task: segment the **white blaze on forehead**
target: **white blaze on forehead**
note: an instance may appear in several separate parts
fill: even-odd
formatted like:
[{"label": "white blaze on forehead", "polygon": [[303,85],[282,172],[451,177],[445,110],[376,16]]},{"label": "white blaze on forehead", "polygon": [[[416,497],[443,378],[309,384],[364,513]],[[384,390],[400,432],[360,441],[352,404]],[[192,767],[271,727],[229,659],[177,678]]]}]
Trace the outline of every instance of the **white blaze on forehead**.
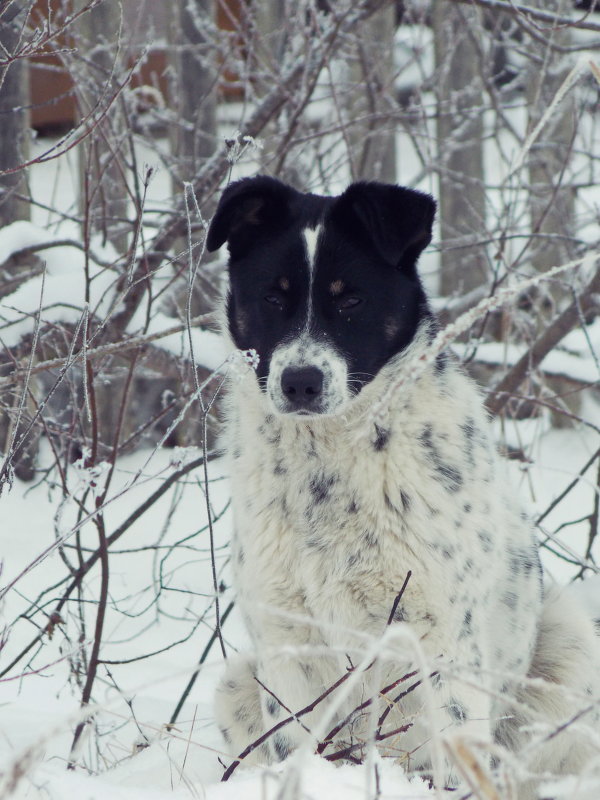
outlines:
[{"label": "white blaze on forehead", "polygon": [[307,227],[302,232],[305,243],[308,263],[309,268],[312,274],[319,237],[322,229],[322,225],[318,225],[314,228]]},{"label": "white blaze on forehead", "polygon": [[308,268],[309,268],[309,281],[308,300],[306,312],[305,330],[309,330],[312,316],[312,290],[314,274],[314,266],[319,237],[323,228],[320,224],[313,228],[307,227],[302,230],[302,235],[304,239],[306,251]]}]

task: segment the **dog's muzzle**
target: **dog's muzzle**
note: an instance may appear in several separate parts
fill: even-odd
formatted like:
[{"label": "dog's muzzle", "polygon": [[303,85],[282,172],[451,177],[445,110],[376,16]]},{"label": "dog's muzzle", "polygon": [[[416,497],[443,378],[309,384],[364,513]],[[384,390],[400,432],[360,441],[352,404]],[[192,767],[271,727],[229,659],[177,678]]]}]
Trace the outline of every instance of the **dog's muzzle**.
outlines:
[{"label": "dog's muzzle", "polygon": [[312,340],[308,337],[300,337],[277,347],[271,359],[266,389],[274,408],[278,413],[296,415],[324,415],[337,413],[351,397],[347,385],[347,367],[343,358],[329,345]]}]

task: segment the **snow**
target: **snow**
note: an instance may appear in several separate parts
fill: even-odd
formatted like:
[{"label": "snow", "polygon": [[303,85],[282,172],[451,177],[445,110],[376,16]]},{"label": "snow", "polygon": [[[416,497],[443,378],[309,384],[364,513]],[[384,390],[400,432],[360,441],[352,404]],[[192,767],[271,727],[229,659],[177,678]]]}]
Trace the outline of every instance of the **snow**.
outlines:
[{"label": "snow", "polygon": [[591,324],[573,330],[566,335],[561,341],[561,347],[568,352],[583,356],[591,354],[596,354],[600,353],[600,318],[596,318]]},{"label": "snow", "polygon": [[[185,328],[180,332],[167,335],[153,341],[154,346],[158,347],[180,358],[191,359],[211,371],[216,371],[226,362],[229,353],[222,338],[217,332],[192,326],[189,330]],[[159,334],[172,328],[177,324],[176,320],[159,311],[154,313],[146,326],[146,314],[144,308],[138,308],[127,328],[127,332],[134,335],[144,329],[144,335],[151,335]]]},{"label": "snow", "polygon": [[[41,250],[40,255],[46,264],[44,274],[34,277],[20,286],[17,290],[0,301],[0,338],[7,347],[14,347],[26,335],[32,332],[36,315],[41,306],[41,319],[45,322],[62,321],[75,324],[80,320],[85,307],[83,302],[86,286],[85,253],[77,247],[64,245]],[[25,248],[64,240],[64,235],[50,234],[32,223],[16,222],[0,230],[0,252],[5,246],[10,254]],[[112,298],[111,290],[116,278],[116,273],[91,261],[89,265],[90,289],[89,310],[101,318],[108,312]],[[109,262],[114,260],[116,253],[108,246],[101,248],[98,242],[94,242],[91,252],[96,252]],[[79,231],[74,236],[79,237]]]},{"label": "snow", "polygon": [[[593,384],[600,381],[600,363],[596,354],[600,352],[600,346],[594,346],[592,351],[585,337],[586,332],[594,340],[599,337],[600,327],[588,326],[592,331],[574,330],[566,346],[579,355],[560,349],[552,350],[541,362],[539,369],[547,374],[560,375],[580,382]],[[483,363],[508,367],[514,365],[528,350],[527,346],[500,342],[485,342],[474,345],[458,343],[454,343],[452,348],[457,355],[462,358],[470,357],[474,350],[476,360]]]},{"label": "snow", "polygon": [[[0,341],[8,347],[15,347],[22,338],[34,330],[36,317],[39,312],[42,322],[49,323],[61,321],[75,325],[80,322],[86,307],[84,302],[86,285],[85,256],[83,250],[76,246],[81,236],[78,225],[69,220],[58,220],[51,214],[35,209],[32,222],[19,221],[0,229],[0,250],[4,258],[29,247],[45,247],[36,253],[44,264],[44,273],[25,282],[15,292],[0,299]],[[195,326],[188,331],[184,322],[155,309],[149,322],[146,317],[146,307],[140,306],[126,329],[131,336],[161,334],[181,324],[182,330],[153,340],[153,345],[181,358],[193,360],[198,364],[212,371],[219,370],[229,355],[220,337],[215,331]],[[90,280],[89,312],[103,320],[120,302],[115,293],[116,272],[91,260],[88,267]],[[33,192],[45,200],[49,181],[66,202],[72,195],[71,174],[64,159],[37,166],[34,171]],[[151,161],[157,155],[143,152],[141,147],[140,162],[146,156],[153,169],[154,177],[150,184],[148,201],[154,208],[163,206],[171,188],[168,174]],[[101,264],[112,264],[118,257],[110,243],[102,243],[98,235],[92,238],[90,251]],[[169,278],[160,271],[154,281],[159,285]],[[72,239],[73,245],[54,245]],[[45,145],[40,141],[35,144],[42,151]],[[256,147],[255,143],[246,143],[246,147]]]},{"label": "snow", "polygon": [[[226,783],[215,783],[208,786],[189,778],[186,770],[182,775],[180,758],[186,754],[168,755],[152,747],[131,760],[137,762],[139,784],[128,782],[129,776],[118,769],[112,774],[92,777],[68,771],[56,765],[44,765],[28,778],[28,786],[12,795],[17,800],[34,796],[32,792],[38,791],[40,796],[63,798],[81,795],[90,800],[156,800],[201,797],[207,800],[276,800],[283,784],[290,774],[290,765],[280,765],[275,768],[246,770]],[[302,797],[311,800],[322,798],[329,800],[364,800],[368,776],[367,767],[346,765],[337,767],[315,756],[306,759],[301,772]],[[380,800],[417,800],[434,796],[419,779],[408,780],[399,767],[389,763],[379,763]],[[156,773],[157,757],[163,772],[158,785],[150,779]],[[194,759],[194,753],[187,752],[187,761]]]},{"label": "snow", "polygon": [[55,235],[50,235],[45,231],[28,221],[17,221],[0,229],[0,251],[6,259],[21,250],[34,245],[41,245],[55,241],[59,238]]}]

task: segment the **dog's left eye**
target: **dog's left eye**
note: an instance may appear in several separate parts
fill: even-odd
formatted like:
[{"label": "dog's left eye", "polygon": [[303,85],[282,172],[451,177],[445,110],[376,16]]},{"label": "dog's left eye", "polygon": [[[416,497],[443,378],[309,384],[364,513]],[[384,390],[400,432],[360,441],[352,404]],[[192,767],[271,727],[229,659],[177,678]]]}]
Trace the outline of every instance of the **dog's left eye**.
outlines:
[{"label": "dog's left eye", "polygon": [[337,306],[339,310],[348,310],[356,307],[364,301],[361,298],[353,296],[348,296],[341,298],[337,301]]},{"label": "dog's left eye", "polygon": [[266,295],[264,298],[265,301],[271,305],[275,306],[279,308],[282,308],[282,304],[281,300],[278,296],[274,295]]}]

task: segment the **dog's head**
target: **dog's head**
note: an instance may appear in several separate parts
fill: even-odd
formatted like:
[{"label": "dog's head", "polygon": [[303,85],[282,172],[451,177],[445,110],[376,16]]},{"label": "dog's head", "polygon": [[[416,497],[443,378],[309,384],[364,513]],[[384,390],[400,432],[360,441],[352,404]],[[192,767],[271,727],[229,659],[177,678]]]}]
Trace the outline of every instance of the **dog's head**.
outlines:
[{"label": "dog's head", "polygon": [[227,303],[228,332],[239,349],[255,349],[259,355],[258,379],[278,413],[302,415],[333,414],[343,411],[352,398],[377,375],[380,369],[411,342],[423,317],[431,314],[415,267],[419,254],[430,241],[435,208],[432,197],[410,189],[377,183],[354,183],[338,198],[301,193],[275,179],[261,176],[232,183],[224,192],[208,233],[207,250],[215,250],[228,241],[230,288]]}]

